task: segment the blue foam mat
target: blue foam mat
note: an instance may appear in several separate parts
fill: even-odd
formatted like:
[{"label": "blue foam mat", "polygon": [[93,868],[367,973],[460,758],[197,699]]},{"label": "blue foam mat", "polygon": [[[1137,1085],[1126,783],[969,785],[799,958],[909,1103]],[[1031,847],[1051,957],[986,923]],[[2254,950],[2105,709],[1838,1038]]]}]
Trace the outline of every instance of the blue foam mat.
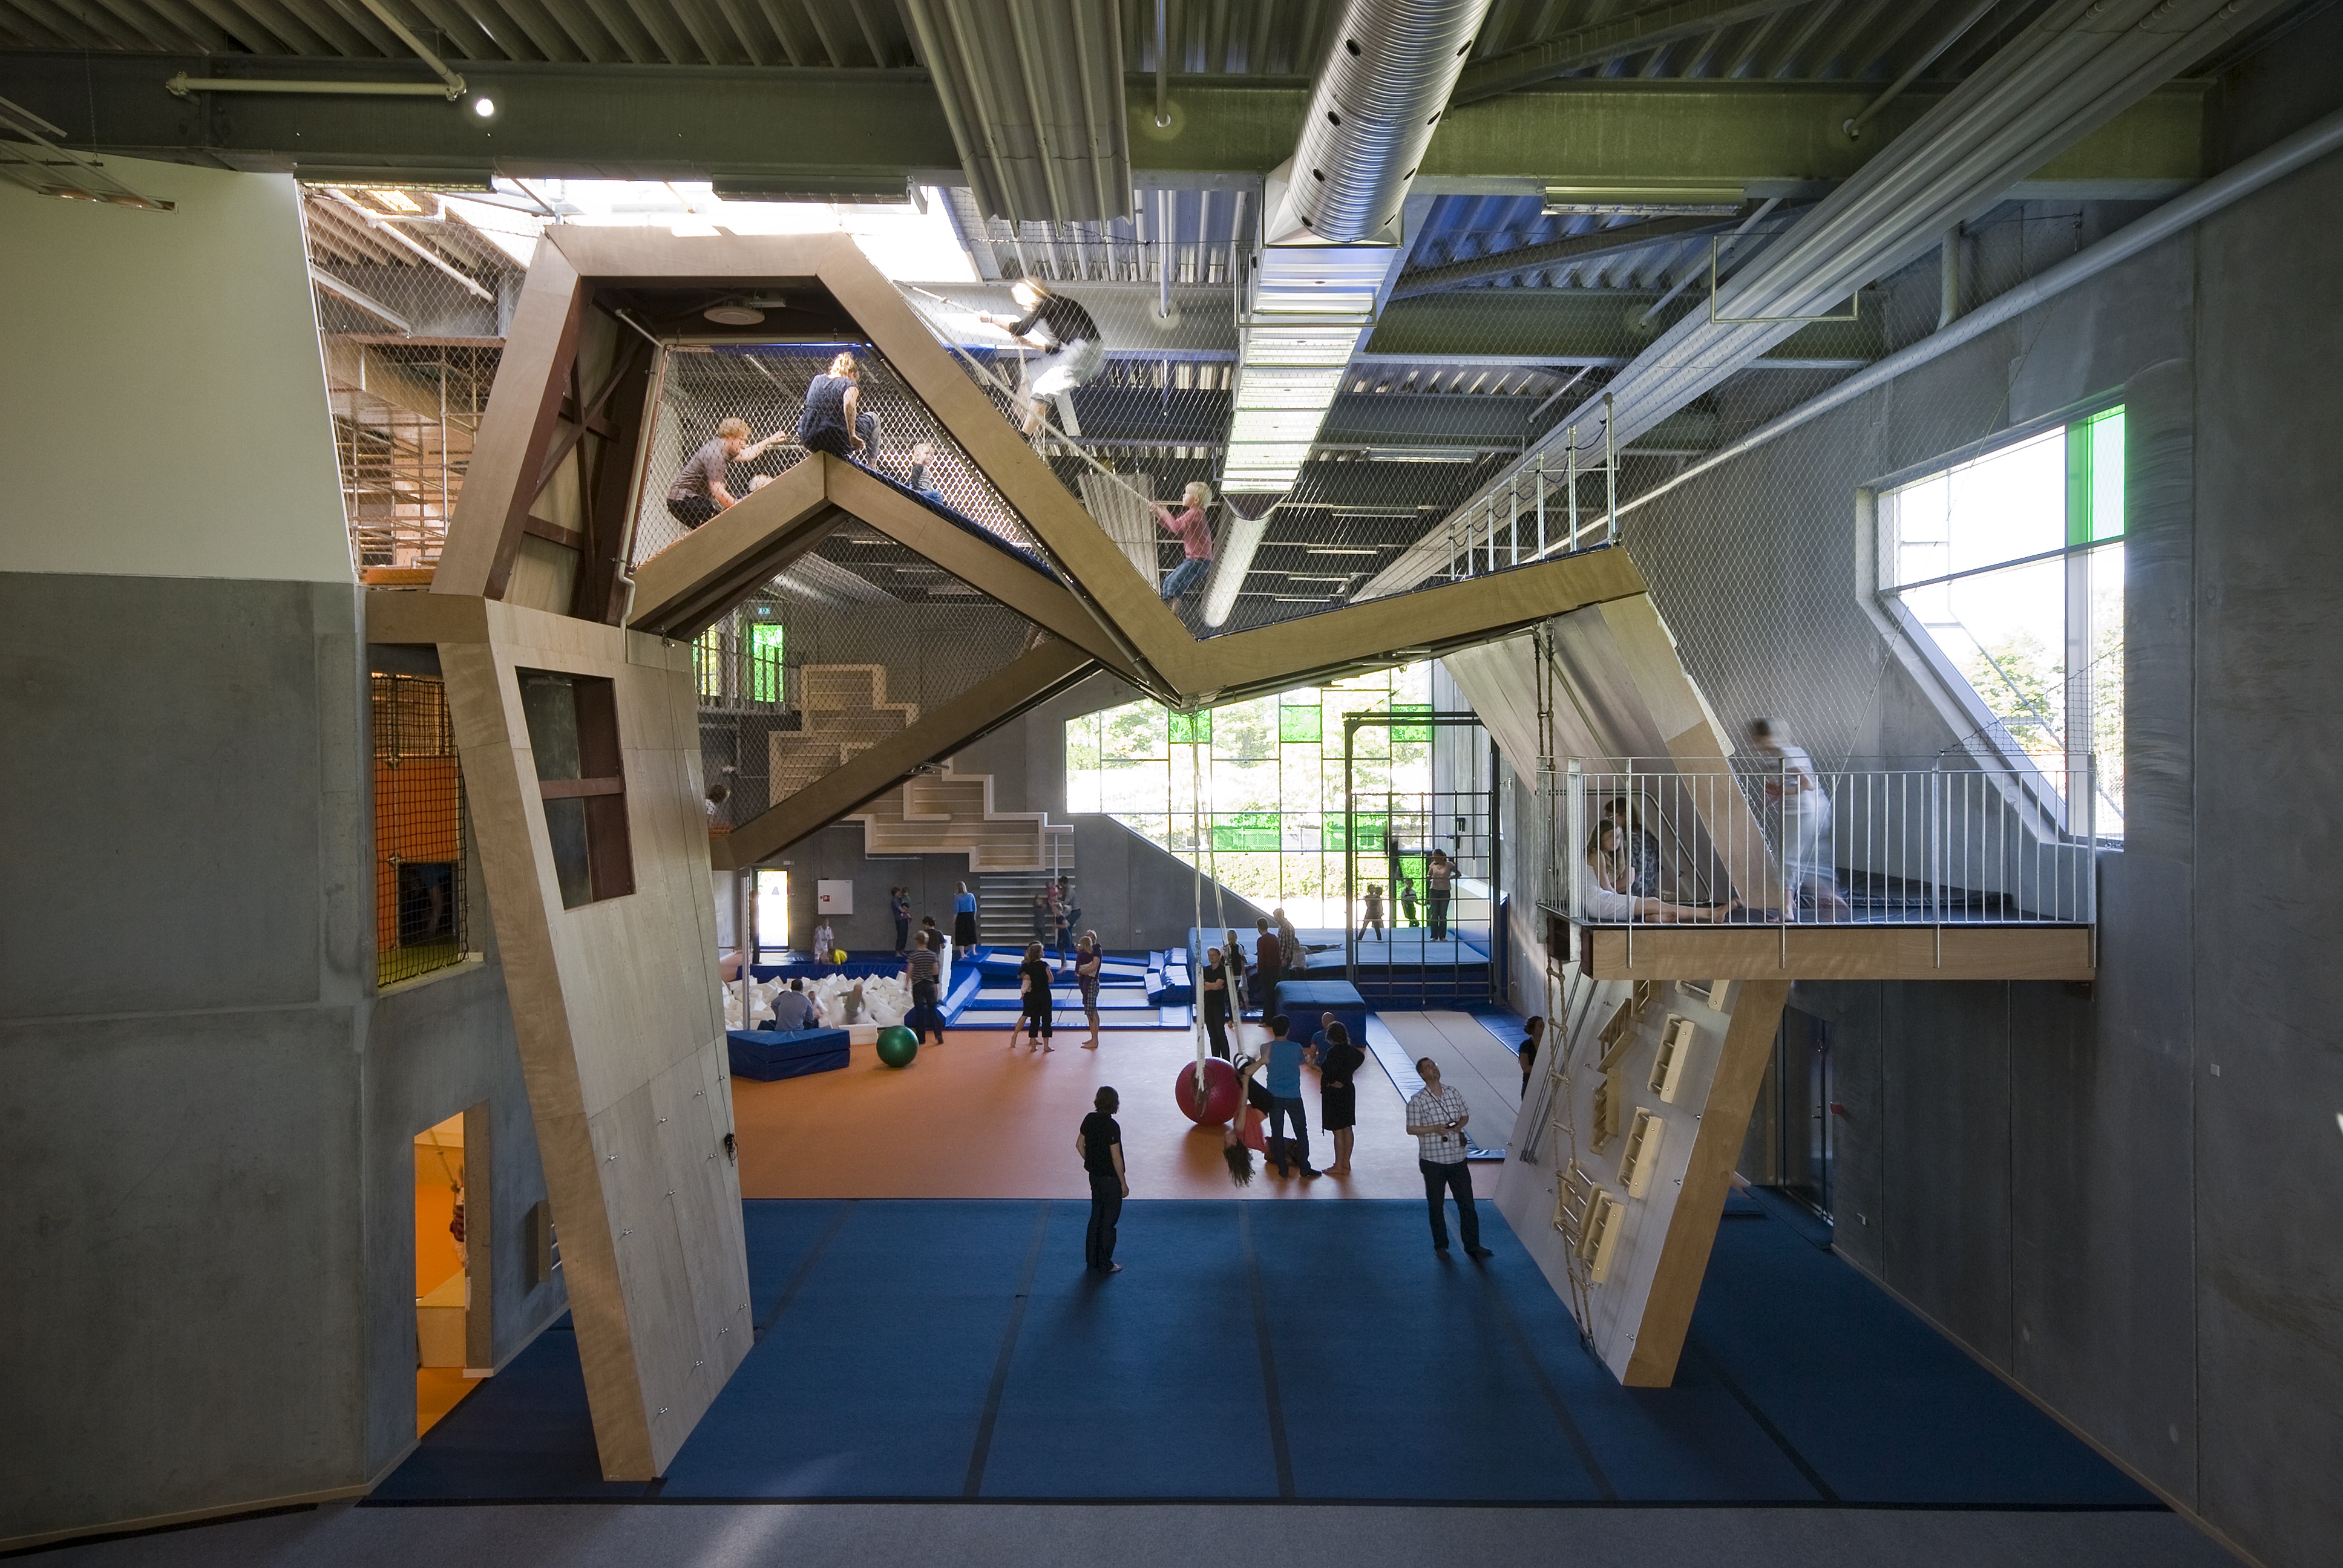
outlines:
[{"label": "blue foam mat", "polygon": [[[753,1350],[672,1463],[659,1491],[666,1498],[892,1496],[1012,1498],[1269,1497],[1281,1494],[1274,1443],[1284,1441],[1292,1497],[1434,1501],[2155,1507],[2143,1491],[1855,1272],[1745,1198],[1730,1202],[1674,1387],[1626,1390],[1582,1350],[1564,1308],[1488,1202],[1480,1206],[1489,1262],[1433,1258],[1419,1202],[1134,1201],[1123,1210],[1121,1277],[1101,1281],[1080,1269],[1085,1204],[1061,1201],[751,1201],[745,1206],[753,1310],[760,1330]],[[448,1415],[374,1495],[381,1502],[639,1496],[646,1488],[600,1481],[573,1332],[549,1329]],[[1270,1406],[1258,1324],[1266,1336],[1279,1400]]]}]

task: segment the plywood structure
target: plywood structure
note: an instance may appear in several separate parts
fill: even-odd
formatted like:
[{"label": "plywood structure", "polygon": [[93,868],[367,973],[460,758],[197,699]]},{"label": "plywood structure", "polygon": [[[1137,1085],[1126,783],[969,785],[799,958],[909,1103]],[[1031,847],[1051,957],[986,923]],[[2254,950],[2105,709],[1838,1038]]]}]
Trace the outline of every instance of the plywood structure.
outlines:
[{"label": "plywood structure", "polygon": [[[751,1326],[737,1170],[725,1144],[732,1122],[700,787],[696,696],[687,646],[497,600],[386,590],[368,597],[371,640],[436,645],[439,655],[550,1200],[604,1472],[614,1480],[658,1475],[750,1346]],[[634,884],[629,895],[564,908],[517,671],[544,669],[611,680],[615,692]]]},{"label": "plywood structure", "polygon": [[[1571,677],[1586,742],[1545,752],[1650,756],[1706,771],[1730,753],[1624,549],[1603,548],[1200,641],[1157,597],[1151,545],[1125,507],[1094,517],[845,236],[679,238],[642,229],[555,227],[541,244],[518,306],[464,490],[430,591],[375,595],[376,638],[438,647],[543,1149],[605,1473],[627,1479],[658,1474],[747,1349],[749,1328],[737,1184],[721,1147],[730,1123],[707,877],[710,869],[689,642],[849,518],[885,535],[1032,623],[1035,637],[1010,664],[838,764],[717,840],[716,862],[751,865],[898,787],[916,770],[1101,668],[1177,705],[1229,700],[1452,650],[1539,627]],[[641,330],[711,337],[705,307],[753,290],[783,317],[737,337],[868,343],[1006,502],[1039,551],[1014,550],[923,506],[854,463],[815,454],[651,560],[633,559],[637,477],[659,361]],[[1634,1198],[1590,1194],[1610,1227],[1595,1249],[1614,1313],[1602,1332],[1642,1344],[1617,1365],[1632,1381],[1665,1382],[1705,1257],[1728,1166],[1784,989],[1775,979],[1747,983],[1684,1059]],[[634,880],[624,895],[565,908],[514,672],[529,668],[606,679],[617,689]],[[1455,668],[1483,712],[1504,708],[1503,658],[1463,654]],[[1764,854],[1725,870],[1749,902],[1766,903]],[[1718,843],[1760,844],[1751,823],[1708,823]],[[1521,767],[1535,761],[1502,715],[1491,722]],[[571,780],[604,802],[618,780]]]},{"label": "plywood structure", "polygon": [[1687,927],[1581,928],[1578,965],[1595,980],[1748,979],[1815,980],[2090,980],[2096,976],[2095,932],[2085,927],[1795,925],[1776,928]]}]

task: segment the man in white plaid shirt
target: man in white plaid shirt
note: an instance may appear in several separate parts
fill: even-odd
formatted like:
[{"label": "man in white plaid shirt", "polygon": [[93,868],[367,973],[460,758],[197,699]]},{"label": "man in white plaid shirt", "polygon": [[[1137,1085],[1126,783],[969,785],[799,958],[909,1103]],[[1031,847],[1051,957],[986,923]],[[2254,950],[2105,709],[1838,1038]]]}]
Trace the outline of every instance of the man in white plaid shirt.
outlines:
[{"label": "man in white plaid shirt", "polygon": [[1444,1256],[1450,1248],[1443,1197],[1453,1193],[1466,1254],[1477,1260],[1494,1255],[1480,1244],[1478,1216],[1466,1159],[1464,1131],[1471,1115],[1462,1094],[1443,1084],[1438,1065],[1428,1057],[1415,1062],[1425,1087],[1406,1102],[1407,1129],[1419,1141],[1419,1166],[1424,1181],[1434,1251]]}]

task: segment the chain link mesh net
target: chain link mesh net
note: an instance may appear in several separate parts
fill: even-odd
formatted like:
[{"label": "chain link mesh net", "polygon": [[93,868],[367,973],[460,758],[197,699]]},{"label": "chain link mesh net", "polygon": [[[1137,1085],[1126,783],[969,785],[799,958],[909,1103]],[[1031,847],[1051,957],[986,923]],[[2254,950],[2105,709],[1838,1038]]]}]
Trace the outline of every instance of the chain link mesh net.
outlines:
[{"label": "chain link mesh net", "polygon": [[307,186],[303,201],[305,233],[354,563],[360,568],[425,568],[436,564],[499,360],[503,337],[525,271],[507,250],[427,191],[357,191]]},{"label": "chain link mesh net", "polygon": [[847,524],[697,640],[694,647],[705,778],[726,790],[709,814],[718,831],[739,825],[932,712],[1015,658],[1038,635],[1031,623],[952,578],[909,549],[867,528]]}]

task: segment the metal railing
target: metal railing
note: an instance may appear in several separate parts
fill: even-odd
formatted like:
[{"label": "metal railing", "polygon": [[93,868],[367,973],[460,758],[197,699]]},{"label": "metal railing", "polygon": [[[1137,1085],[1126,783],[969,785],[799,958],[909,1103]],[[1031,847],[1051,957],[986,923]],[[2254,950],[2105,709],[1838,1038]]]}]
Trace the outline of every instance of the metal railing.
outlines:
[{"label": "metal railing", "polygon": [[1670,759],[1576,758],[1541,775],[1539,826],[1544,841],[1524,862],[1539,874],[1538,902],[1582,925],[1654,924],[2089,925],[2096,922],[2096,759],[2086,758],[2070,772],[2026,773],[1973,766],[1815,768],[1786,758],[1736,759],[1715,770],[1687,770]]}]

